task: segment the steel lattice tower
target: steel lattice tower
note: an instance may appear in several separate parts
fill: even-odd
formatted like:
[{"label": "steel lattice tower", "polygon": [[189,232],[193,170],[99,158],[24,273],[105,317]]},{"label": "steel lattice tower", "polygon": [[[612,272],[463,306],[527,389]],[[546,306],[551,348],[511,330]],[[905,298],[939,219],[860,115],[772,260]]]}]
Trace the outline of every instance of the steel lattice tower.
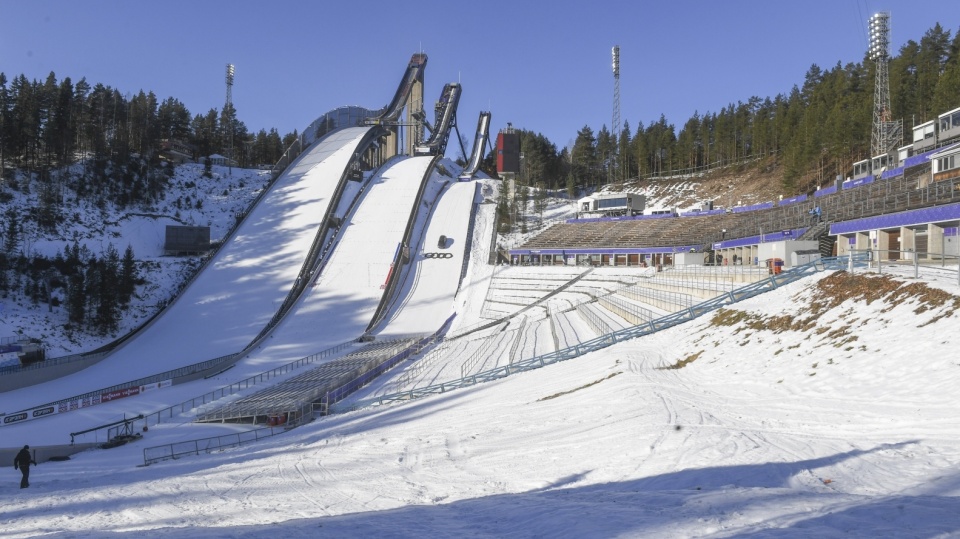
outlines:
[{"label": "steel lattice tower", "polygon": [[871,146],[871,157],[887,154],[896,149],[902,136],[902,122],[892,120],[888,73],[889,53],[890,12],[881,12],[872,16],[869,21],[869,58],[874,61],[876,69]]}]

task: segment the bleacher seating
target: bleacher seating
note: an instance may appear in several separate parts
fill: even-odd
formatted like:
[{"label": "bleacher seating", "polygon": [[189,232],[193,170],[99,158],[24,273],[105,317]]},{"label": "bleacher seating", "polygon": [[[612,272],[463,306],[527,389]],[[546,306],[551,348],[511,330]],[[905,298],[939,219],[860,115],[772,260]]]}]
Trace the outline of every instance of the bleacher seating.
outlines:
[{"label": "bleacher seating", "polygon": [[207,412],[198,415],[196,422],[247,422],[258,423],[267,421],[270,416],[285,416],[301,409],[304,405],[317,400],[327,392],[371,369],[413,344],[416,338],[373,343],[360,350],[318,366],[305,372]]},{"label": "bleacher seating", "polygon": [[920,172],[887,180],[878,180],[856,188],[843,190],[831,195],[761,210],[717,215],[653,219],[557,223],[523,244],[520,249],[540,250],[545,249],[596,249],[658,247],[666,248],[709,244],[725,239],[745,238],[775,231],[802,229],[811,226],[810,210],[819,204],[825,220],[836,222],[922,208],[945,203],[960,202],[960,178],[937,182],[918,188],[921,179],[930,172]]}]

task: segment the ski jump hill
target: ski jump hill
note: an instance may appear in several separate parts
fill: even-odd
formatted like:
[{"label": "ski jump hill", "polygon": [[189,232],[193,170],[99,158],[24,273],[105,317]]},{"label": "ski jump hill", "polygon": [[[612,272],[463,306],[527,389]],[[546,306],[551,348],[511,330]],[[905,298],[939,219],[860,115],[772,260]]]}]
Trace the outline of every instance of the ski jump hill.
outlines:
[{"label": "ski jump hill", "polygon": [[[366,339],[428,334],[436,331],[451,316],[469,240],[467,233],[476,190],[473,182],[460,182],[434,170],[442,154],[383,157],[391,136],[389,124],[396,119],[416,81],[421,81],[426,55],[415,55],[391,104],[361,121],[329,131],[305,147],[279,175],[220,248],[182,292],[158,317],[94,364],[70,374],[31,381],[27,385],[0,393],[0,432],[10,441],[28,440],[32,446],[64,444],[76,433],[170,406],[217,388],[343,343]],[[80,442],[104,442],[102,431],[93,440],[79,435]],[[441,234],[448,244],[436,247]]]}]

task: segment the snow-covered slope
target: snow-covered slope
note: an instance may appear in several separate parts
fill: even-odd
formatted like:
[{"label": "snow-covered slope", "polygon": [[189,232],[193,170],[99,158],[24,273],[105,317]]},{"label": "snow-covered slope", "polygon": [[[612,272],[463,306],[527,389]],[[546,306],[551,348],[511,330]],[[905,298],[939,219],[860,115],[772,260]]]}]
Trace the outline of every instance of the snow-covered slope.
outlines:
[{"label": "snow-covered slope", "polygon": [[[0,485],[0,526],[9,537],[135,535],[158,537],[372,536],[579,537],[960,537],[959,484],[954,471],[960,463],[960,430],[955,421],[960,370],[955,352],[960,338],[956,275],[925,268],[919,280],[885,267],[886,276],[821,273],[662,332],[541,369],[407,403],[331,416],[255,444],[141,467],[145,447],[241,430],[245,427],[165,423],[146,432],[143,439],[118,448],[81,452],[68,461],[44,463],[32,470],[30,489],[20,491],[13,475]],[[479,320],[492,270],[473,261],[456,305],[463,321]],[[489,247],[489,212],[481,211],[473,253]],[[20,433],[3,444],[14,448],[34,440]]]},{"label": "snow-covered slope", "polygon": [[[51,259],[75,243],[100,256],[111,244],[122,254],[128,245],[133,249],[141,275],[147,283],[139,288],[117,331],[111,335],[95,336],[70,328],[65,307],[50,308],[45,304],[33,304],[27,299],[14,295],[3,298],[0,310],[0,337],[19,336],[40,339],[47,348],[50,358],[92,350],[131,330],[157,311],[158,305],[170,300],[179,285],[199,264],[199,257],[162,257],[165,227],[169,225],[211,226],[211,242],[222,241],[240,214],[245,212],[270,178],[268,171],[213,166],[211,177],[205,177],[203,164],[183,164],[174,169],[164,198],[150,207],[136,208],[96,207],[80,204],[52,235],[38,230],[32,221],[20,218],[25,240],[21,247],[28,257],[37,254]],[[12,200],[3,204],[4,210],[25,211],[36,206],[36,194],[14,191]],[[80,174],[80,167],[74,167],[69,173]]]},{"label": "snow-covered slope", "polygon": [[955,470],[960,460],[960,430],[954,420],[960,371],[952,353],[957,347],[957,297],[924,290],[917,282],[901,288],[895,279],[820,274],[661,333],[539,370],[405,404],[329,417],[275,438],[224,452],[135,467],[149,439],[115,449],[81,453],[68,462],[43,464],[34,470],[31,489],[18,491],[13,477],[1,488],[3,531],[12,538],[52,532],[91,537],[103,534],[148,534],[155,537],[367,536],[582,537],[954,537],[960,531]]}]

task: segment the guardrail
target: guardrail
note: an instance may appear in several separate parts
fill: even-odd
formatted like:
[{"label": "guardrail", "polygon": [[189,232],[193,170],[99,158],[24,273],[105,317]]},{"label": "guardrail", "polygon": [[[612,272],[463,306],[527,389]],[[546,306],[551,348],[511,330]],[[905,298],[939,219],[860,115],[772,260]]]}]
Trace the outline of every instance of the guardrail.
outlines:
[{"label": "guardrail", "polygon": [[165,460],[176,459],[188,455],[198,455],[202,452],[208,453],[242,445],[246,443],[250,443],[282,433],[286,429],[269,427],[232,434],[174,443],[146,448],[143,450],[144,458],[144,466]]},{"label": "guardrail", "polygon": [[523,316],[520,321],[516,334],[514,341],[511,346],[509,356],[509,363],[513,363],[521,342],[523,338],[524,332],[526,328],[528,317],[527,316]]},{"label": "guardrail", "polygon": [[617,292],[618,295],[651,305],[670,312],[674,312],[681,309],[689,308],[694,304],[692,295],[678,292],[648,288],[641,284],[639,284],[621,290]]},{"label": "guardrail", "polygon": [[227,362],[237,354],[230,354],[221,357],[157,374],[93,391],[67,398],[34,406],[29,409],[52,406],[56,407],[61,404],[98,397],[102,394],[129,388],[143,386],[194,374],[211,368],[219,364]]},{"label": "guardrail", "polygon": [[503,324],[503,328],[494,335],[486,339],[476,351],[461,364],[461,376],[466,376],[467,373],[479,364],[481,359],[486,359],[486,355],[492,345],[495,341],[496,336],[509,326],[510,320],[508,319],[505,321],[500,321],[496,324]]},{"label": "guardrail", "polygon": [[[356,402],[340,410],[334,409],[333,413],[389,403],[406,401],[503,378],[512,374],[531,370],[584,355],[610,346],[616,343],[634,339],[692,320],[706,313],[794,282],[815,272],[827,269],[836,270],[847,269],[849,256],[819,260],[789,269],[723,294],[685,310],[636,326],[619,330],[573,346],[451,381],[392,394],[383,395]],[[866,260],[853,257],[851,263],[861,267]]]},{"label": "guardrail", "polygon": [[[919,278],[920,269],[935,269],[957,273],[957,283],[960,287],[960,255],[954,255],[924,251],[902,250],[862,249],[851,249],[850,252],[865,260],[867,269],[876,268],[877,272],[882,274],[884,265],[888,267],[897,267],[912,266],[914,270],[914,278]],[[957,265],[956,269],[952,268],[953,264],[948,265],[947,260],[956,261]],[[920,258],[926,259],[927,263],[921,263]],[[938,268],[936,263],[938,259],[940,263]],[[849,271],[853,272],[852,266]]]},{"label": "guardrail", "polygon": [[[169,419],[193,409],[231,395],[255,385],[305,365],[330,356],[341,351],[355,342],[349,341],[295,361],[204,394],[152,413],[144,415],[142,419],[144,426],[157,425],[165,419]],[[90,429],[82,433],[92,432],[96,434],[106,427]]]},{"label": "guardrail", "polygon": [[468,228],[464,239],[465,247],[463,253],[463,258],[460,276],[458,280],[457,293],[459,292],[466,274],[472,255],[472,241],[469,241],[473,238],[477,216],[480,206],[478,200],[481,189],[481,183],[475,182],[474,196],[471,206],[471,212],[468,224]]},{"label": "guardrail", "polygon": [[618,298],[613,295],[598,298],[598,303],[606,309],[616,314],[628,322],[634,325],[639,325],[655,318],[655,313],[649,309],[633,304],[622,298]]},{"label": "guardrail", "polygon": [[576,311],[582,318],[594,331],[598,335],[603,335],[611,333],[614,331],[609,324],[590,308],[590,303],[583,303],[575,307]]},{"label": "guardrail", "polygon": [[197,414],[195,422],[235,422],[248,421],[253,424],[274,420],[279,424],[285,424],[288,428],[312,419],[312,416],[303,416],[302,409],[312,403],[320,401],[325,394],[368,372],[373,371],[399,354],[408,353],[415,345],[415,341],[406,339],[397,341],[383,341],[365,346],[359,350],[317,366],[287,380],[276,383],[231,403]]}]

